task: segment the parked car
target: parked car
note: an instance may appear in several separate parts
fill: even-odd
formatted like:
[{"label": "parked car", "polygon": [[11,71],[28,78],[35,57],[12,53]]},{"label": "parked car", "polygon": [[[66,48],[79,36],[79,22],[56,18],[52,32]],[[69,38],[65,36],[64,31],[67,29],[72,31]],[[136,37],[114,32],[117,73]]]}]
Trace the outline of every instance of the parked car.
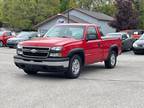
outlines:
[{"label": "parked car", "polygon": [[127,33],[123,32],[118,32],[116,33],[109,33],[105,36],[108,37],[118,37],[122,39],[122,50],[124,51],[131,50],[133,46],[133,40]]},{"label": "parked car", "polygon": [[15,36],[12,36],[12,32],[10,31],[0,31],[0,47],[5,46],[6,46],[7,41],[9,38],[13,38]]},{"label": "parked car", "polygon": [[12,48],[16,47],[18,43],[23,41],[30,40],[34,38],[38,37],[37,32],[21,32],[14,38],[8,39],[7,42],[7,46],[11,48]]},{"label": "parked car", "polygon": [[133,52],[136,54],[142,54],[143,53],[144,55],[144,33],[138,40],[134,42],[133,47]]},{"label": "parked car", "polygon": [[131,35],[132,39],[136,40],[140,38],[143,33],[144,35],[144,30],[139,30],[137,31],[136,31]]},{"label": "parked car", "polygon": [[15,65],[20,68],[24,70],[25,73],[30,74],[35,74],[40,71],[49,72],[64,72],[67,78],[75,78],[79,77],[82,67],[83,66],[87,64],[92,64],[96,62],[105,62],[105,67],[108,68],[113,68],[116,66],[117,60],[117,56],[122,53],[121,52],[121,39],[117,38],[101,38],[101,34],[98,27],[96,25],[92,24],[61,24],[53,27],[49,30],[43,38],[40,38],[29,41],[20,42],[17,47],[17,54],[14,58]]}]

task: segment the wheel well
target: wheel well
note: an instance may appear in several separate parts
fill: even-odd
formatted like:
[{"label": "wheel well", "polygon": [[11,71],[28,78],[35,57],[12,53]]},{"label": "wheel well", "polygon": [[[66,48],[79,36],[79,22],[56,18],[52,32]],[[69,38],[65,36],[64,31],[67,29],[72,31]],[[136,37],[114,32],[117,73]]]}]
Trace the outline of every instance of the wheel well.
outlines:
[{"label": "wheel well", "polygon": [[86,64],[85,63],[85,57],[83,52],[81,51],[79,52],[74,52],[69,55],[70,58],[75,55],[79,55],[79,57],[80,57],[82,61],[82,65]]},{"label": "wheel well", "polygon": [[3,45],[4,44],[2,40],[0,40],[0,43],[1,41]]},{"label": "wheel well", "polygon": [[110,49],[112,50],[110,51],[115,51],[118,57],[118,47],[114,47]]}]

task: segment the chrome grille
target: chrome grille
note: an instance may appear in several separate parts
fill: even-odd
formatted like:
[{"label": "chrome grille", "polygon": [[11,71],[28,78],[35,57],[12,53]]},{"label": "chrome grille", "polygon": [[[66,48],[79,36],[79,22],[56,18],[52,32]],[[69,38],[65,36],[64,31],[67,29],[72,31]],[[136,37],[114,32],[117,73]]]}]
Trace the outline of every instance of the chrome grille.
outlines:
[{"label": "chrome grille", "polygon": [[49,54],[50,49],[49,48],[45,48],[31,47],[23,47],[23,56],[30,57],[44,58],[47,58]]}]

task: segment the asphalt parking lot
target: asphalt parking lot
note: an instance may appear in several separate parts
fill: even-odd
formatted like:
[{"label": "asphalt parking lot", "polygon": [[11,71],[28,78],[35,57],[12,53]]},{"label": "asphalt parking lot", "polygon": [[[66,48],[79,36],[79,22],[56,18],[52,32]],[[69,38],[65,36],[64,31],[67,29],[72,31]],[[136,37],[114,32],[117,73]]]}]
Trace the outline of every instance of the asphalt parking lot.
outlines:
[{"label": "asphalt parking lot", "polygon": [[62,74],[57,75],[46,73],[42,73],[35,76],[29,76],[15,66],[13,62],[13,55],[15,55],[15,49],[0,48],[0,108],[144,108],[144,55],[135,55],[131,52],[126,52],[121,55],[118,59],[118,63],[116,68],[111,70],[105,69],[103,63],[100,63],[92,65],[86,66],[81,74],[80,78],[72,80],[70,79],[65,79]]}]

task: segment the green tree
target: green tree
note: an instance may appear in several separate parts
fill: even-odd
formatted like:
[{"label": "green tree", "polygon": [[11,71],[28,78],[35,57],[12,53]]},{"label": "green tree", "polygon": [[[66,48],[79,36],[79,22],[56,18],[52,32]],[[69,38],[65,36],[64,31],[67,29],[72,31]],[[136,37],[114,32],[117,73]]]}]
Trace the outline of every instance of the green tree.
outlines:
[{"label": "green tree", "polygon": [[133,3],[139,14],[139,16],[138,16],[140,21],[139,23],[139,27],[138,25],[139,29],[144,29],[144,19],[143,21],[144,17],[144,0],[133,0]]},{"label": "green tree", "polygon": [[66,10],[71,8],[75,8],[78,7],[77,2],[76,1],[78,0],[60,0],[60,7],[59,5],[60,12],[62,12]]},{"label": "green tree", "polygon": [[60,12],[62,12],[68,9],[69,7],[69,0],[60,0]]},{"label": "green tree", "polygon": [[139,20],[137,11],[135,9],[133,6],[133,4],[131,0],[127,0],[123,1],[119,0],[116,0],[117,13],[115,15],[115,20],[110,23],[111,26],[117,29],[117,31],[125,30],[130,29],[136,29],[138,25]]},{"label": "green tree", "polygon": [[83,9],[91,10],[93,7],[94,0],[77,0],[77,4],[78,4],[80,8],[85,8]]},{"label": "green tree", "polygon": [[47,18],[47,17],[52,15],[58,12],[59,10],[58,8],[59,0],[28,0],[4,0],[3,3],[2,11],[3,13],[3,21],[9,24],[10,27],[14,28],[27,29],[31,29],[33,25],[37,24],[37,23],[42,21]]},{"label": "green tree", "polygon": [[114,16],[116,12],[116,8],[114,4],[110,4],[104,3],[102,5],[98,5],[92,10],[104,13],[111,16]]},{"label": "green tree", "polygon": [[0,0],[0,26],[1,28],[3,24],[2,23],[3,19],[2,21],[3,14],[2,16],[2,1]]}]

